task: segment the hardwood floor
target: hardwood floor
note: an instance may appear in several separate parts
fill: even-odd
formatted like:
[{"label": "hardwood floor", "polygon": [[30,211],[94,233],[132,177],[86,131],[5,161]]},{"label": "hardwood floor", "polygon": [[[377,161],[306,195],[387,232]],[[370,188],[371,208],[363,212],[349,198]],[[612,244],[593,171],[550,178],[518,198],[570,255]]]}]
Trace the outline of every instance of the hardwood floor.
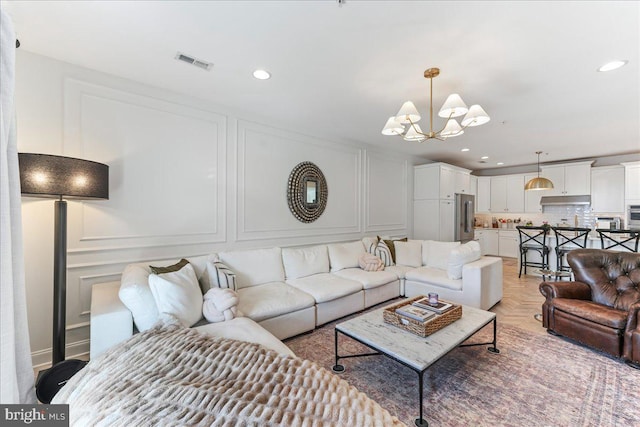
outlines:
[{"label": "hardwood floor", "polygon": [[[523,275],[518,279],[518,263],[516,258],[503,258],[503,300],[489,311],[496,312],[498,319],[498,324],[507,324],[519,327],[535,333],[546,333],[546,330],[542,327],[542,323],[534,318],[534,315],[540,313],[544,298],[539,291],[538,286],[543,281],[541,277],[533,275]],[[529,274],[533,270],[530,267]]]}]

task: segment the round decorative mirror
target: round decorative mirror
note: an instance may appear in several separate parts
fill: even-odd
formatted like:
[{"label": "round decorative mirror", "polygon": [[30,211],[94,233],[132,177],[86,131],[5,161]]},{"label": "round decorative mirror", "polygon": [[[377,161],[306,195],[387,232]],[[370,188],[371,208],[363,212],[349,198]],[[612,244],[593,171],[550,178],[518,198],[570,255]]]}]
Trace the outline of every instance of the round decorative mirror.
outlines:
[{"label": "round decorative mirror", "polygon": [[323,212],[326,206],[328,194],[327,184],[324,176],[322,172],[316,165],[311,162],[303,162],[296,165],[289,176],[288,183],[287,198],[289,207],[292,213],[299,221],[307,223],[313,222],[319,218]]}]

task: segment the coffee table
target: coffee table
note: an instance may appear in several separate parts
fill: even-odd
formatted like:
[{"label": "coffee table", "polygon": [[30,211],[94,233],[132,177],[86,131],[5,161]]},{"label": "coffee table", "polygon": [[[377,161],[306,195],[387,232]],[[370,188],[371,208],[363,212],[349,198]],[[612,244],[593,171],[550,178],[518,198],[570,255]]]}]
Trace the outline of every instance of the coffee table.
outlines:
[{"label": "coffee table", "polygon": [[[415,421],[416,426],[425,427],[429,424],[423,417],[423,376],[426,370],[438,360],[457,347],[485,345],[491,344],[488,350],[494,353],[499,353],[496,343],[496,314],[463,305],[462,318],[426,337],[420,337],[383,321],[383,308],[372,311],[335,325],[335,364],[332,371],[339,373],[345,370],[344,366],[339,363],[340,359],[378,355],[383,355],[408,367],[418,374],[419,400],[419,417]],[[338,355],[338,337],[339,333],[349,337],[376,351],[372,353],[345,355]],[[493,323],[493,342],[461,344],[492,321]]]}]

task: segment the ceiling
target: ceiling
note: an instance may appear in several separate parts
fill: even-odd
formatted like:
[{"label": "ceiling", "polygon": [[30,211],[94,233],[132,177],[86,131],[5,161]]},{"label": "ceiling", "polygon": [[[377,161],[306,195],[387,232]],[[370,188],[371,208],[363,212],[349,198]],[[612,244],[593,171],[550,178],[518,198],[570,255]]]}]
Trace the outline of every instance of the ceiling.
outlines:
[{"label": "ceiling", "polygon": [[[299,133],[363,142],[472,169],[495,168],[498,161],[506,167],[535,163],[537,150],[543,151],[542,163],[640,152],[640,8],[638,2],[580,2],[348,1],[340,6],[337,1],[86,1],[3,1],[1,6],[11,14],[23,50],[211,101],[217,105],[287,126]],[[421,113],[423,130],[428,128],[428,81],[422,76],[425,68],[440,67],[441,75],[434,80],[434,108],[437,112],[448,94],[458,92],[468,105],[480,103],[492,118],[487,125],[468,129],[464,135],[441,142],[409,143],[396,136],[383,136],[380,132],[388,117],[395,114],[405,100],[413,100]],[[209,72],[173,59],[178,51],[215,63]],[[613,59],[628,59],[628,66],[603,74],[595,69]],[[251,77],[255,68],[269,69],[273,78],[262,82]],[[435,127],[444,126],[444,120],[437,117]]]}]

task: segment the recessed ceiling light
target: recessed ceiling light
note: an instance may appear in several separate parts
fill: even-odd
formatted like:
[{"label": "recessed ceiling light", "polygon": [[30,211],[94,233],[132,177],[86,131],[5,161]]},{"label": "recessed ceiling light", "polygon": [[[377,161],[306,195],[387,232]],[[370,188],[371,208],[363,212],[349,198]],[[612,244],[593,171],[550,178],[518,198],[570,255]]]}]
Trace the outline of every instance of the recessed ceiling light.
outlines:
[{"label": "recessed ceiling light", "polygon": [[462,147],[461,152],[467,152],[471,150],[468,148],[463,148]]},{"label": "recessed ceiling light", "polygon": [[258,69],[253,72],[253,76],[257,79],[262,80],[270,79],[271,75],[268,71],[260,69]]},{"label": "recessed ceiling light", "polygon": [[504,165],[504,162],[497,162],[498,167],[499,166]]},{"label": "recessed ceiling light", "polygon": [[488,159],[490,157],[488,156],[482,156],[481,159],[484,160]]},{"label": "recessed ceiling light", "polygon": [[628,60],[616,60],[605,64],[599,68],[598,69],[597,71],[602,72],[611,71],[620,68],[628,63]]}]

